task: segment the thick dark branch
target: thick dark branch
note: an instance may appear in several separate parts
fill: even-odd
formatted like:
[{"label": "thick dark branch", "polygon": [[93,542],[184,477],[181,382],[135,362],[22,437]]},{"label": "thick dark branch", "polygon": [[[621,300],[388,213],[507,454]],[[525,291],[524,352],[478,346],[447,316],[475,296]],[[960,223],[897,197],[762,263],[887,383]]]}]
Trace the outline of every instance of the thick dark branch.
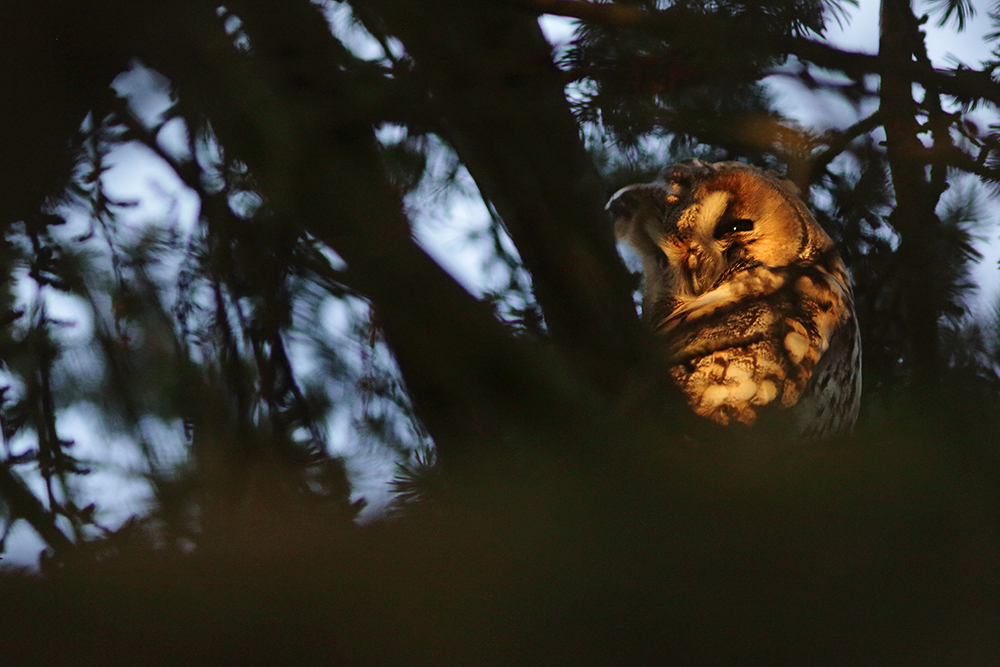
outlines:
[{"label": "thick dark branch", "polygon": [[[943,110],[940,97],[940,92],[935,82],[925,85],[926,90],[922,104],[927,114],[933,144],[935,151],[949,152],[954,145],[951,135],[951,127],[953,123],[953,116]],[[914,53],[917,65],[925,71],[933,71],[933,66],[928,55],[925,40],[925,35],[920,29],[918,24],[914,23],[912,27],[912,38],[915,44]],[[931,182],[932,190],[929,196],[936,202],[947,188],[947,166],[940,163],[933,163],[931,173]]]},{"label": "thick dark branch", "polygon": [[923,130],[918,120],[920,109],[912,95],[912,78],[898,77],[896,73],[912,62],[914,52],[922,46],[917,43],[919,33],[908,0],[882,0],[880,58],[885,68],[881,75],[881,93],[880,110],[886,135],[886,150],[896,202],[889,221],[901,235],[899,257],[904,311],[915,379],[918,387],[930,387],[937,379],[939,358],[938,313],[926,295],[932,293],[931,274],[926,268],[933,265],[929,232],[936,223],[935,209],[940,192],[935,193],[925,174],[924,161],[925,148],[919,137]]},{"label": "thick dark branch", "polygon": [[611,230],[603,210],[605,191],[579,135],[579,128],[565,99],[562,77],[552,61],[551,52],[533,16],[511,6],[495,3],[383,1],[378,4],[390,30],[398,36],[428,82],[444,116],[445,133],[481,189],[502,218],[532,277],[534,289],[552,336],[596,368],[635,363],[634,346],[639,337],[628,277],[614,249]]}]

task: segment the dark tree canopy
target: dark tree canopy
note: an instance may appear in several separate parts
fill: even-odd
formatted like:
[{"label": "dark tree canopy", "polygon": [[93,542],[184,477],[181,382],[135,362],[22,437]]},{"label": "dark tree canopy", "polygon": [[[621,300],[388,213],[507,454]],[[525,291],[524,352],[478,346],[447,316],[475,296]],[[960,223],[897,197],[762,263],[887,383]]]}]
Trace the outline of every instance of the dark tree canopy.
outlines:
[{"label": "dark tree canopy", "polygon": [[[991,6],[993,60],[942,67],[927,56],[927,26],[962,32],[979,6],[968,0],[882,0],[878,53],[845,52],[824,38],[828,25],[850,17],[851,0],[480,0],[263,0],[70,3],[0,3],[0,226],[0,431],[0,554],[21,533],[41,540],[39,570],[0,573],[2,664],[82,662],[440,664],[994,664],[1000,655],[1000,307],[972,314],[977,243],[1000,185],[1000,124],[989,124],[1000,105],[1000,3]],[[797,442],[770,430],[718,428],[695,420],[681,403],[655,341],[636,316],[636,279],[619,256],[603,204],[614,190],[691,157],[743,161],[783,173],[799,187],[852,273],[864,349],[864,400],[856,433],[830,442]],[[483,224],[465,231],[485,284],[463,286],[419,241],[427,225],[477,201]],[[847,127],[811,127],[782,112],[767,81],[778,77],[833,96],[856,113]],[[178,183],[161,212],[113,191],[128,150]],[[574,20],[572,40],[555,50],[538,25],[540,15]],[[146,491],[148,502],[109,513],[128,479]]]}]

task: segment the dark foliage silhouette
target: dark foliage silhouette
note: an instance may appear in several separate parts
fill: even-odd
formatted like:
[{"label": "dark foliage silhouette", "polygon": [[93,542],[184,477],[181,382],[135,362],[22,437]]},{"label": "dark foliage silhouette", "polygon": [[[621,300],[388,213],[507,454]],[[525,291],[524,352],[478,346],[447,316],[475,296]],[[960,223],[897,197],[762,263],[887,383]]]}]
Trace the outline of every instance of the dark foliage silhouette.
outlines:
[{"label": "dark foliage silhouette", "polygon": [[[29,529],[44,543],[37,570],[0,575],[3,664],[230,664],[995,664],[999,653],[1000,334],[997,313],[969,314],[976,243],[1000,183],[999,130],[981,120],[1000,106],[1000,6],[994,7],[993,61],[940,68],[931,63],[924,44],[928,20],[961,32],[977,7],[967,0],[884,0],[877,54],[836,49],[824,39],[825,26],[850,14],[847,0],[699,1],[461,0],[268,0],[69,3],[0,4],[0,186],[0,360],[0,555],[18,530]],[[649,180],[662,166],[690,158],[742,161],[782,172],[800,188],[852,273],[864,351],[864,397],[856,432],[822,444],[797,442],[765,430],[719,427],[692,417],[672,384],[655,338],[636,317],[636,280],[619,257],[603,204],[622,185]],[[481,289],[462,286],[417,242],[426,220],[443,219],[457,200],[483,204],[483,225],[468,235],[491,282]],[[138,151],[191,193],[196,215],[177,196],[157,214],[113,191],[111,175],[124,149]],[[763,79],[777,76],[846,101],[857,117],[847,128],[806,127],[783,115]],[[113,523],[93,481],[110,466],[82,449],[84,435],[107,452],[129,451],[125,473],[149,490],[148,501]],[[572,42],[555,52],[538,25],[543,13],[577,20]],[[368,502],[362,481],[379,476],[395,502],[356,521]],[[141,77],[146,92],[122,92]]]}]

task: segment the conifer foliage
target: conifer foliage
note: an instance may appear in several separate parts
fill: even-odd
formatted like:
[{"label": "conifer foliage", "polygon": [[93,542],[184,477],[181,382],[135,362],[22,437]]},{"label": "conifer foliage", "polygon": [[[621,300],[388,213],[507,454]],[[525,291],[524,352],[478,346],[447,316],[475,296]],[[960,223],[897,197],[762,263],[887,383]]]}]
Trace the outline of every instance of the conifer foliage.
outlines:
[{"label": "conifer foliage", "polygon": [[[0,226],[0,556],[20,534],[40,539],[39,571],[0,573],[0,664],[123,662],[313,664],[911,664],[994,664],[1000,654],[1000,503],[1000,309],[975,307],[975,270],[1000,190],[1000,4],[991,8],[993,53],[986,62],[942,66],[927,55],[927,26],[963,33],[981,8],[968,0],[882,0],[877,53],[852,52],[830,45],[825,32],[853,15],[852,0],[260,0],[0,4]],[[795,183],[839,247],[853,277],[864,350],[864,401],[856,434],[828,443],[790,442],[777,433],[714,428],[688,415],[636,310],[637,279],[621,260],[603,207],[609,193],[685,158],[740,160],[779,171]],[[791,119],[774,98],[775,79],[839,101],[856,116],[841,128]],[[449,219],[461,221],[465,255],[479,279],[459,281],[428,237]],[[155,164],[159,208],[115,191],[125,165]],[[540,16],[573,27],[569,42],[552,47],[539,26]]]}]

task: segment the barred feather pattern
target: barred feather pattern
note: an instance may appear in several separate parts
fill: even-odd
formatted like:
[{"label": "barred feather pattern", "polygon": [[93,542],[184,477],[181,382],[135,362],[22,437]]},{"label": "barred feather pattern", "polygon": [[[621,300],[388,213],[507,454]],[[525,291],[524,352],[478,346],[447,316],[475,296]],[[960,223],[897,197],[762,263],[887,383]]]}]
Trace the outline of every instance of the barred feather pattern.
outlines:
[{"label": "barred feather pattern", "polygon": [[632,185],[617,192],[607,204],[619,238],[627,241],[643,262],[643,317],[663,341],[672,376],[697,414],[722,424],[739,423],[754,425],[764,414],[787,423],[791,433],[812,438],[826,438],[852,429],[858,415],[861,392],[861,347],[850,279],[831,239],[816,222],[792,184],[770,173],[739,162],[706,163],[692,161],[668,167],[651,183]]}]

